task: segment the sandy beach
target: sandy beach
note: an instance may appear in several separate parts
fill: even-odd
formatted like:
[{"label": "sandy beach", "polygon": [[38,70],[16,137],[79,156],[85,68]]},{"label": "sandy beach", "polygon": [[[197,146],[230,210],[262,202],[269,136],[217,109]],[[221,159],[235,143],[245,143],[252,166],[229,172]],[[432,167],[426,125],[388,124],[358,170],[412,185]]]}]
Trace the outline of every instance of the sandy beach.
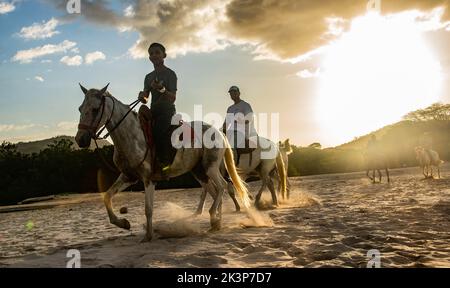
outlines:
[{"label": "sandy beach", "polygon": [[[143,192],[121,193],[112,201],[118,214],[121,207],[128,207],[128,213],[124,215],[131,223],[131,231],[122,230],[110,224],[100,194],[71,195],[57,198],[58,203],[52,208],[5,213],[0,213],[0,267],[65,267],[68,260],[66,254],[69,249],[78,249],[81,253],[81,267],[367,267],[367,250],[376,249],[381,252],[381,267],[450,267],[450,165],[446,164],[441,169],[442,179],[424,179],[418,167],[391,170],[392,183],[372,184],[363,173],[337,174],[290,178],[292,187],[291,200],[282,204],[279,208],[260,212],[264,225],[260,227],[246,227],[242,224],[250,221],[244,212],[235,213],[233,204],[227,194],[224,198],[223,230],[212,233],[208,232],[211,199],[207,198],[204,214],[199,217],[191,217],[199,201],[200,189],[167,190],[156,191],[155,199],[154,225],[158,238],[149,243],[139,243],[144,234],[144,196]],[[259,187],[259,182],[249,183],[251,193],[255,194]],[[262,198],[268,202],[270,197],[268,190]]]}]

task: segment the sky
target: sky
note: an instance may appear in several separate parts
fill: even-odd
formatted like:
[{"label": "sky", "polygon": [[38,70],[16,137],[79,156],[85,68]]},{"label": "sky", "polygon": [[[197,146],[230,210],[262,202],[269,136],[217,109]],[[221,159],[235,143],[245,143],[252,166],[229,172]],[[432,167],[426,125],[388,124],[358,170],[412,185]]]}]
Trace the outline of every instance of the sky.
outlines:
[{"label": "sky", "polygon": [[[124,103],[132,103],[143,88],[144,76],[154,69],[146,55],[149,43],[162,42],[169,52],[165,63],[178,75],[177,111],[186,113],[194,119],[194,107],[201,105],[202,114],[217,113],[224,116],[227,108],[232,102],[227,92],[232,84],[240,87],[242,99],[250,103],[255,113],[258,132],[274,140],[290,138],[292,144],[305,146],[317,141],[324,147],[336,146],[399,120],[409,111],[425,107],[436,102],[450,103],[450,29],[448,0],[344,0],[340,1],[254,0],[167,0],[79,1],[79,11],[67,9],[68,0],[0,0],[0,140],[13,142],[39,140],[59,135],[75,135],[79,118],[78,108],[84,96],[78,85],[99,89],[110,83],[108,92]],[[268,124],[265,132],[262,123],[274,115],[280,120]]]}]

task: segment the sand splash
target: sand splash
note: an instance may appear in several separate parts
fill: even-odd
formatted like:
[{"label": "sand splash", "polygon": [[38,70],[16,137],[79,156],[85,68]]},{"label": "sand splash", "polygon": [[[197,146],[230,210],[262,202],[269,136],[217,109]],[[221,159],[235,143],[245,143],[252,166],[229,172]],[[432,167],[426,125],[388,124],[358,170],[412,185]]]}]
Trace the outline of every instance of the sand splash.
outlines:
[{"label": "sand splash", "polygon": [[164,220],[160,222],[155,225],[155,232],[158,234],[159,238],[180,238],[189,236],[202,234],[202,230],[198,221],[199,220],[192,216],[192,212],[185,209],[181,207],[176,204],[169,202],[165,202],[159,211],[163,216]]}]

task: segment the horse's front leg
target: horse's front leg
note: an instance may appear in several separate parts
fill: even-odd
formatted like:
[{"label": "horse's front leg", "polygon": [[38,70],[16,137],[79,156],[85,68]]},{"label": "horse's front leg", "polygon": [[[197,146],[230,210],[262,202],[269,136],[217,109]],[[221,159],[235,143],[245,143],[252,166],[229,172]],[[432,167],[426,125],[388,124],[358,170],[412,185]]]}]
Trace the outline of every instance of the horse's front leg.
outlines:
[{"label": "horse's front leg", "polygon": [[152,215],[153,217],[154,196],[155,186],[152,181],[151,181],[147,179],[144,181],[145,187],[145,204],[146,226],[146,233],[144,238],[141,242],[147,242],[152,240],[153,236]]},{"label": "horse's front leg", "polygon": [[195,215],[202,215],[204,207],[204,204],[206,199],[207,191],[208,193],[206,186],[205,187],[204,185],[203,190],[200,196],[200,200],[198,206],[196,210]]},{"label": "horse's front leg", "polygon": [[257,208],[261,208],[260,204],[262,194],[267,184],[266,182],[266,178],[261,178],[262,185],[261,186],[255,198],[255,205]]},{"label": "horse's front leg", "polygon": [[379,181],[381,184],[382,176],[381,172],[378,168],[377,171],[379,175]]},{"label": "horse's front leg", "polygon": [[112,199],[116,193],[124,190],[128,187],[137,182],[135,181],[130,181],[126,175],[122,173],[104,195],[104,203],[111,223],[121,228],[129,230],[130,228],[130,224],[127,219],[123,218],[118,218],[115,214],[113,210],[112,203]]}]

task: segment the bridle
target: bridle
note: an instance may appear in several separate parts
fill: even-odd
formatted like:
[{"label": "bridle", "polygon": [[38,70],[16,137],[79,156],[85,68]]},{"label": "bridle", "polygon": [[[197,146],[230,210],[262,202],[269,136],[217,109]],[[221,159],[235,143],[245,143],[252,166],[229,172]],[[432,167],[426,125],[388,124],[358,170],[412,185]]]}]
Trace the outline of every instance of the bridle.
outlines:
[{"label": "bridle", "polygon": [[[129,106],[131,106],[127,112],[112,129],[108,130],[110,131],[102,137],[100,137],[101,134],[106,128],[110,123],[114,113],[115,107],[115,102],[114,98],[109,95],[101,96],[101,102],[100,106],[98,110],[101,109],[101,113],[96,125],[93,125],[96,119],[96,117],[93,118],[90,125],[79,123],[78,129],[86,130],[90,133],[91,139],[95,140],[99,140],[106,139],[115,129],[119,127],[119,126],[128,115],[136,106],[140,101],[139,99],[131,103]],[[101,129],[99,131],[99,126],[104,113],[105,108],[106,98],[110,98],[113,104],[111,113],[109,117]]]},{"label": "bridle", "polygon": [[[100,117],[95,125],[94,124],[96,118],[95,115],[89,126],[80,122],[77,129],[86,130],[89,132],[90,136],[94,141],[96,146],[96,150],[98,153],[101,159],[109,169],[113,171],[117,171],[117,169],[112,168],[110,164],[103,157],[100,152],[97,140],[103,140],[109,137],[110,134],[117,128],[118,128],[123,121],[128,115],[137,105],[140,101],[139,99],[131,103],[129,106],[131,106],[127,112],[112,129],[111,129],[102,137],[100,137],[101,134],[111,122],[111,120],[114,114],[115,106],[115,100],[112,96],[108,95],[101,96],[101,102],[100,106],[97,111],[101,109]],[[106,104],[106,98],[110,98],[113,104],[110,116],[109,117],[101,129],[99,130],[100,123],[104,113]],[[143,159],[136,167],[138,167],[144,162],[147,157],[149,150],[148,145]]]}]

